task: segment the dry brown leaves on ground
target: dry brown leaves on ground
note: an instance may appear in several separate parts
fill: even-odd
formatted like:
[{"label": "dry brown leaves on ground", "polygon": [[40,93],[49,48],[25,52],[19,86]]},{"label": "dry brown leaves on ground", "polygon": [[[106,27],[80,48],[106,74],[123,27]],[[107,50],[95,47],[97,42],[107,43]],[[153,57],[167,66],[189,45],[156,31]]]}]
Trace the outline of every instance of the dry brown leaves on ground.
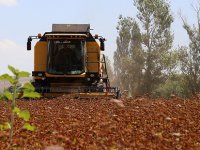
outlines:
[{"label": "dry brown leaves on ground", "polygon": [[[145,98],[130,99],[126,98],[120,101],[116,100],[102,99],[70,99],[63,96],[52,99],[28,100],[18,100],[17,105],[21,108],[30,110],[31,114],[31,123],[35,125],[38,129],[34,132],[31,132],[21,129],[22,123],[18,118],[15,123],[16,128],[13,142],[16,147],[23,149],[45,149],[49,150],[54,149],[60,150],[67,149],[89,149],[93,150],[98,149],[163,149],[200,149],[200,101],[195,99],[186,101],[187,100],[176,99],[166,100],[160,99],[152,100]],[[0,102],[0,123],[8,120],[9,116],[9,102]],[[0,131],[0,150],[6,149],[9,145],[9,131]]]}]

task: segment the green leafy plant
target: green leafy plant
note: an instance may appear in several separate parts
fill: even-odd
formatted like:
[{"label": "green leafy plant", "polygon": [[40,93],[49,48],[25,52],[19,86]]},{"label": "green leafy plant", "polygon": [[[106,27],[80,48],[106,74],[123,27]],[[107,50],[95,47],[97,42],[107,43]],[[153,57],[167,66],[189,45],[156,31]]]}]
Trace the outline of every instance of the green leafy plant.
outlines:
[{"label": "green leafy plant", "polygon": [[4,100],[8,100],[12,101],[11,106],[11,115],[10,122],[1,123],[0,126],[0,131],[3,130],[9,129],[10,131],[10,144],[12,148],[13,133],[14,131],[14,124],[15,116],[22,119],[24,122],[23,129],[26,129],[30,131],[33,131],[37,128],[29,123],[30,116],[30,112],[27,110],[21,110],[16,104],[16,99],[19,98],[39,98],[40,96],[40,94],[36,92],[34,86],[30,83],[28,82],[23,84],[19,84],[19,79],[22,77],[29,77],[30,74],[28,72],[20,71],[9,65],[8,68],[11,72],[12,72],[13,76],[6,74],[0,75],[0,80],[2,80],[9,81],[11,84],[12,85],[10,89],[5,90],[3,94],[0,95],[0,101]]}]

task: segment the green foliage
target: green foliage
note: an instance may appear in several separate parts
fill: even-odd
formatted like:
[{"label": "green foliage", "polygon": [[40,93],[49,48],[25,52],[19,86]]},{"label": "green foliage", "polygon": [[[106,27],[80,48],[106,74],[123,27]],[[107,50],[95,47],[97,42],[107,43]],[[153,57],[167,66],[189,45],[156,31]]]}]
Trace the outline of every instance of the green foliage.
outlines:
[{"label": "green foliage", "polygon": [[0,131],[7,130],[7,129],[11,129],[11,126],[9,122],[4,122],[6,123],[0,124]]},{"label": "green foliage", "polygon": [[4,95],[0,93],[0,100],[1,102],[4,98]]},{"label": "green foliage", "polygon": [[23,98],[40,98],[40,94],[36,92],[25,90],[23,92]]},{"label": "green foliage", "polygon": [[25,121],[29,121],[30,117],[30,114],[28,110],[25,110],[21,111],[18,113],[16,114],[20,117],[18,118],[21,118]]},{"label": "green foliage", "polygon": [[5,80],[10,82],[12,86],[12,87],[9,92],[9,90],[5,90],[3,94],[1,96],[0,94],[0,99],[5,99],[10,100],[12,101],[11,108],[11,118],[10,123],[8,123],[0,124],[0,130],[3,130],[10,129],[10,143],[12,148],[12,141],[14,126],[14,119],[15,115],[22,119],[25,123],[23,127],[25,129],[30,130],[28,131],[33,131],[36,129],[35,127],[30,125],[28,122],[30,118],[30,112],[27,110],[22,110],[16,106],[16,98],[20,98],[19,97],[22,93],[22,97],[35,98],[39,98],[40,96],[40,94],[36,92],[35,93],[35,89],[31,83],[27,83],[20,85],[19,82],[19,78],[24,77],[28,77],[30,74],[26,72],[22,71],[20,71],[11,66],[8,66],[8,69],[12,72],[13,76],[11,76],[8,74],[4,74],[0,76],[0,80]]},{"label": "green foliage", "polygon": [[21,108],[15,107],[14,108],[12,111],[12,112],[17,114],[20,113],[21,110],[19,109]]},{"label": "green foliage", "polygon": [[36,127],[29,124],[30,123],[25,123],[23,127],[23,129],[25,129],[31,131],[35,131],[36,129]]},{"label": "green foliage", "polygon": [[21,77],[29,77],[30,75],[30,73],[22,71],[18,73],[18,76]]},{"label": "green foliage", "polygon": [[173,95],[177,95],[176,96],[184,98],[189,96],[188,94],[186,81],[183,75],[177,75],[179,74],[175,75],[173,78],[166,80],[163,84],[162,82],[154,92],[154,96],[160,96],[165,98],[169,98]]},{"label": "green foliage", "polygon": [[13,75],[17,76],[19,74],[19,70],[14,68],[15,67],[13,67],[9,65],[8,64],[8,68],[13,74]]},{"label": "green foliage", "polygon": [[24,84],[23,83],[22,88],[27,90],[28,91],[32,91],[30,92],[34,91],[35,91],[35,90],[34,86],[30,83],[29,82]]},{"label": "green foliage", "polygon": [[40,94],[36,92],[35,93],[35,88],[34,87],[31,83],[27,82],[29,83],[25,83],[24,86],[23,84],[21,88],[23,89],[23,98],[40,98]]},{"label": "green foliage", "polygon": [[13,84],[17,84],[18,83],[17,79],[16,79],[11,76],[7,74],[4,74],[0,76],[0,80],[10,81],[9,82],[13,85]]},{"label": "green foliage", "polygon": [[196,17],[197,23],[192,25],[189,25],[186,20],[181,17],[183,22],[183,27],[187,33],[189,38],[190,42],[188,47],[180,47],[180,58],[181,70],[183,74],[184,74],[188,81],[188,87],[192,94],[196,94],[200,92],[200,79],[199,81],[200,73],[200,65],[199,67],[200,61],[200,46],[199,48],[200,42],[200,26],[199,22],[200,18],[200,6],[199,6],[195,8],[196,13]]},{"label": "green foliage", "polygon": [[7,90],[4,92],[4,97],[8,100],[12,100],[13,98],[13,94]]},{"label": "green foliage", "polygon": [[149,0],[134,0],[134,4],[138,10],[138,12],[137,17],[142,25],[142,29],[140,30],[143,30],[142,37],[142,45],[143,49],[145,52],[145,61],[144,72],[143,89],[144,93],[148,93],[151,94],[151,93],[154,89],[154,87],[162,82],[161,76],[162,72],[163,71],[167,69],[166,61],[167,57],[167,56],[172,45],[173,37],[170,30],[171,24],[173,22],[173,18],[171,14],[170,13],[170,7],[168,3],[163,0],[157,0],[153,1]]}]

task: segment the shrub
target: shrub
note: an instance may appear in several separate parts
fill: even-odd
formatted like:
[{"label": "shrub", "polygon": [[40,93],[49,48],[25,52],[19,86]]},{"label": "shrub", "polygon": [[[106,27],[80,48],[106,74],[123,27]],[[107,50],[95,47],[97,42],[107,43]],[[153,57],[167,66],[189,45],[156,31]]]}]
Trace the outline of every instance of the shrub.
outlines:
[{"label": "shrub", "polygon": [[3,94],[0,94],[0,101],[4,100],[8,100],[12,101],[11,106],[11,115],[10,120],[11,121],[0,124],[0,131],[9,129],[10,131],[10,145],[12,149],[12,144],[14,124],[15,116],[22,119],[24,122],[23,128],[29,130],[29,131],[33,131],[37,128],[29,123],[30,116],[30,112],[27,110],[21,110],[16,104],[16,99],[20,97],[25,98],[39,98],[40,96],[40,94],[36,92],[35,93],[35,89],[31,83],[29,82],[22,84],[19,87],[19,79],[22,77],[28,77],[30,74],[28,72],[20,71],[11,66],[8,66],[8,69],[12,72],[13,76],[6,74],[0,75],[0,80],[5,80],[10,82],[12,86],[12,90],[5,90]]}]

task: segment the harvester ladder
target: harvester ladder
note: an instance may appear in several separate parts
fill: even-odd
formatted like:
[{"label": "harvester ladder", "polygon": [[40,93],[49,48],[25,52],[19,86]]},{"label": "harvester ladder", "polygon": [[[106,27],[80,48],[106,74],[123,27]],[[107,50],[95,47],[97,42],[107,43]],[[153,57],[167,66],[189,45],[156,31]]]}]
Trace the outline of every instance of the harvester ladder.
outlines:
[{"label": "harvester ladder", "polygon": [[106,77],[103,77],[103,80],[106,80],[106,87],[110,87],[110,83],[107,71],[107,67],[105,55],[103,53],[102,57],[103,55],[102,59],[103,58],[101,61],[101,62],[104,67]]}]

